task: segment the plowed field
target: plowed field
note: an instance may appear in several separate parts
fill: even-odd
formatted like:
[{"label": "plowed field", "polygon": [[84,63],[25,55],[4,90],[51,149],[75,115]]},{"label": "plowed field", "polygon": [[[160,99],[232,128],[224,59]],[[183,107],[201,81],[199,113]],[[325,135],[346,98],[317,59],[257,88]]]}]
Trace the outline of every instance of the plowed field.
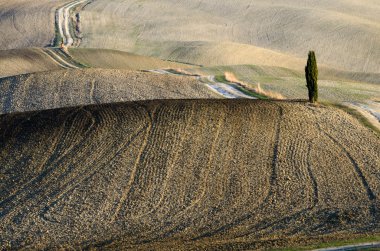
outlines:
[{"label": "plowed field", "polygon": [[356,233],[372,233],[380,230],[380,207],[378,199],[380,195],[380,138],[341,110],[295,102],[274,102],[239,100],[166,100],[79,107],[0,116],[0,237],[2,247],[26,248],[91,247],[115,249],[127,248],[154,249],[196,249],[267,248],[314,241],[323,238],[347,238]]},{"label": "plowed field", "polygon": [[87,69],[85,70],[61,70],[21,75],[0,79],[0,114],[16,112],[33,111],[92,104],[99,104],[130,101],[160,99],[172,99],[217,98],[219,94],[214,94],[207,86],[192,78],[161,75],[152,73],[136,72],[125,70]]}]

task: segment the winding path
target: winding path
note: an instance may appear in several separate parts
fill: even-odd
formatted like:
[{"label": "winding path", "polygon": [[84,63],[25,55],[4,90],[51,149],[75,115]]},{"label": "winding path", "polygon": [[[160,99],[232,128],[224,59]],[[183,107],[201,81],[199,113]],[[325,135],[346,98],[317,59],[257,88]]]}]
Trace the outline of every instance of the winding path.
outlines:
[{"label": "winding path", "polygon": [[80,67],[75,65],[71,63],[63,57],[62,57],[53,49],[48,48],[46,49],[41,49],[41,52],[47,56],[53,61],[61,67],[65,69],[79,69]]},{"label": "winding path", "polygon": [[220,94],[226,98],[237,99],[235,98],[255,99],[257,99],[253,97],[245,94],[236,88],[234,87],[234,83],[231,82],[231,86],[230,84],[223,83],[216,81],[215,76],[208,76],[207,79],[210,83],[206,85],[214,91]]},{"label": "winding path", "polygon": [[[247,95],[235,87],[234,83],[226,84],[227,83],[218,82],[215,77],[216,76],[210,75],[205,78],[205,80],[209,83],[206,83],[206,86],[212,90],[225,98],[232,99],[255,99],[257,98]],[[190,75],[182,73],[174,73],[167,70],[160,69],[156,69],[154,70],[149,70],[149,72],[151,72],[161,74],[175,75],[184,76],[192,76],[194,77],[194,75]],[[195,77],[199,80],[201,80],[203,76],[197,75]]]},{"label": "winding path", "polygon": [[[66,48],[73,47],[75,40],[70,31],[71,26],[70,21],[71,20],[70,15],[71,9],[75,8],[76,6],[90,2],[90,0],[76,0],[65,5],[56,10],[56,20],[58,27],[59,33],[63,40],[63,43]],[[242,98],[245,99],[257,99],[244,93],[235,87],[234,83],[229,84],[218,82],[215,78],[215,76],[209,76],[205,78],[208,83],[205,85],[212,90],[225,98],[234,99]],[[52,49],[44,50],[44,54],[48,56],[55,62],[63,68],[68,69],[76,69],[80,68],[72,63],[64,57]],[[187,75],[179,73],[178,74],[162,69],[155,69],[153,70],[148,70],[151,72],[160,74],[179,75]],[[201,80],[202,76],[196,76],[197,80]],[[62,50],[64,54],[68,54],[63,50]]]},{"label": "winding path", "polygon": [[63,39],[63,42],[66,47],[70,47],[74,44],[74,39],[71,35],[70,28],[70,10],[75,7],[79,5],[90,1],[88,0],[78,0],[71,2],[58,9],[56,13],[56,17],[58,21],[58,29],[60,34]]},{"label": "winding path", "polygon": [[[72,37],[70,30],[71,25],[70,20],[71,20],[70,15],[71,9],[79,5],[90,2],[89,0],[76,0],[65,5],[61,7],[56,10],[56,21],[58,28],[59,33],[62,38],[64,47],[66,48],[73,47],[75,38]],[[46,55],[53,61],[60,66],[65,69],[78,69],[83,67],[69,56],[68,52],[64,49],[61,49],[60,52],[53,48],[46,48],[41,51]]]}]

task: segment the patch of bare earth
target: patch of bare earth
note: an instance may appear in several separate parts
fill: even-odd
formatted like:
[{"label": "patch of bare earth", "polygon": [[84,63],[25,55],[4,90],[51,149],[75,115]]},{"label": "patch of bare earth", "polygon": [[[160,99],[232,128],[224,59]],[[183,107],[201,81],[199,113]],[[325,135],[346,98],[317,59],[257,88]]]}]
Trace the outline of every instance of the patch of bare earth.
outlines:
[{"label": "patch of bare earth", "polygon": [[203,84],[193,78],[176,76],[160,75],[152,73],[123,70],[89,69],[80,70],[61,70],[22,75],[0,79],[0,114],[6,113],[32,111],[92,104],[99,104],[130,101],[161,99],[189,99],[200,98],[205,99],[219,97]]},{"label": "patch of bare earth", "polygon": [[286,246],[290,243],[303,243],[338,238],[347,238],[352,235],[379,232],[380,160],[380,139],[348,114],[334,108],[309,106],[305,103],[277,101],[239,100],[162,100],[80,107],[0,116],[0,222],[1,245],[16,248],[67,248],[92,247],[102,249],[194,249],[269,248]]}]

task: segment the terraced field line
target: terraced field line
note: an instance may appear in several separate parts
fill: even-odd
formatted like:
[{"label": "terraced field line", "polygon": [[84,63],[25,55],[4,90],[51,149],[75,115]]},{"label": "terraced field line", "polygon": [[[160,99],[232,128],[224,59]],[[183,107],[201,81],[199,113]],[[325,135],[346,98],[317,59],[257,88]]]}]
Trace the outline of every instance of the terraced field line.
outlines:
[{"label": "terraced field line", "polygon": [[[274,144],[273,149],[271,165],[271,173],[269,177],[269,189],[264,198],[261,204],[254,208],[248,213],[237,219],[231,224],[230,223],[231,227],[238,224],[242,224],[245,221],[249,220],[254,214],[258,210],[263,210],[266,204],[268,203],[275,193],[274,189],[277,185],[278,173],[278,161],[279,149],[281,137],[281,125],[284,114],[284,111],[282,107],[276,104],[275,104],[279,112],[279,116],[275,126]],[[249,230],[246,230],[245,232],[235,235],[234,238],[240,238],[245,236],[249,234]],[[249,229],[254,229],[255,226]]]},{"label": "terraced field line", "polygon": [[96,99],[94,91],[95,91],[95,80],[94,78],[91,82],[90,94],[90,98],[91,100],[89,101],[95,104],[97,104],[98,103]]},{"label": "terraced field line", "polygon": [[[54,171],[53,167],[48,168],[49,164],[56,163],[62,158],[66,155],[67,151],[68,151],[72,148],[70,146],[57,160],[56,158],[55,162],[51,162],[52,157],[53,155],[50,156],[48,161],[45,161],[43,166],[40,169],[44,170],[43,175],[41,175],[34,177],[24,184],[18,189],[11,194],[6,198],[4,200],[0,201],[0,208],[11,201],[17,200],[17,197],[23,196],[25,190],[31,190],[31,187],[33,187],[33,184],[37,184],[38,180],[43,178],[41,177],[49,175]],[[54,148],[55,148],[54,152],[62,145],[64,144],[63,138],[67,136],[67,131],[63,136],[62,134],[59,144],[56,144]],[[0,211],[0,218],[10,213],[16,209],[12,207],[12,210],[6,210]],[[70,111],[69,117],[73,116],[76,117],[75,113],[80,109],[74,109],[71,113]],[[66,119],[62,125],[62,127],[65,127],[68,120],[67,117]],[[71,124],[70,129],[72,126]]]},{"label": "terraced field line", "polygon": [[[84,180],[91,178],[94,175],[105,165],[107,165],[107,162],[96,166],[95,162],[97,161],[95,159],[90,165],[95,167],[89,172],[85,174],[80,174],[75,177],[70,181],[66,182],[60,192],[54,199],[52,203],[51,203],[42,210],[40,212],[40,216],[41,218],[45,218],[44,214],[48,211],[51,206],[55,204],[58,200],[64,196],[70,191],[75,188],[78,184],[82,184]],[[111,159],[110,161],[111,163],[116,156],[117,156],[124,150],[133,143],[140,134],[145,131],[148,126],[146,125],[147,126],[143,126],[139,129],[132,133],[128,140],[124,141],[126,142],[120,145],[120,146],[114,155]],[[82,108],[87,112],[92,116],[92,113]]]},{"label": "terraced field line", "polygon": [[319,195],[318,184],[315,176],[312,169],[311,155],[312,147],[312,142],[311,142],[308,147],[307,156],[307,169],[309,177],[310,177],[313,189],[313,206],[310,208],[314,208],[319,202]]}]

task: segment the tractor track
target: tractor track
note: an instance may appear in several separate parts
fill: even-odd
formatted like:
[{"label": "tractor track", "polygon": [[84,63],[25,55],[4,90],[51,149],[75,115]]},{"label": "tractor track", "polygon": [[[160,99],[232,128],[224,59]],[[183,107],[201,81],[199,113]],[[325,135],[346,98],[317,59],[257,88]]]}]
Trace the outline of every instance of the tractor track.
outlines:
[{"label": "tractor track", "polygon": [[53,40],[57,41],[62,37],[62,45],[60,51],[55,48],[49,48],[41,49],[42,53],[49,57],[51,60],[61,67],[65,69],[79,69],[85,67],[77,62],[70,56],[67,49],[74,46],[78,46],[79,43],[75,43],[77,39],[74,34],[73,36],[71,31],[73,26],[74,26],[71,22],[71,13],[72,9],[80,5],[84,5],[85,6],[92,2],[90,0],[76,0],[64,5],[56,10],[55,19],[56,24],[56,28],[60,35]]}]

